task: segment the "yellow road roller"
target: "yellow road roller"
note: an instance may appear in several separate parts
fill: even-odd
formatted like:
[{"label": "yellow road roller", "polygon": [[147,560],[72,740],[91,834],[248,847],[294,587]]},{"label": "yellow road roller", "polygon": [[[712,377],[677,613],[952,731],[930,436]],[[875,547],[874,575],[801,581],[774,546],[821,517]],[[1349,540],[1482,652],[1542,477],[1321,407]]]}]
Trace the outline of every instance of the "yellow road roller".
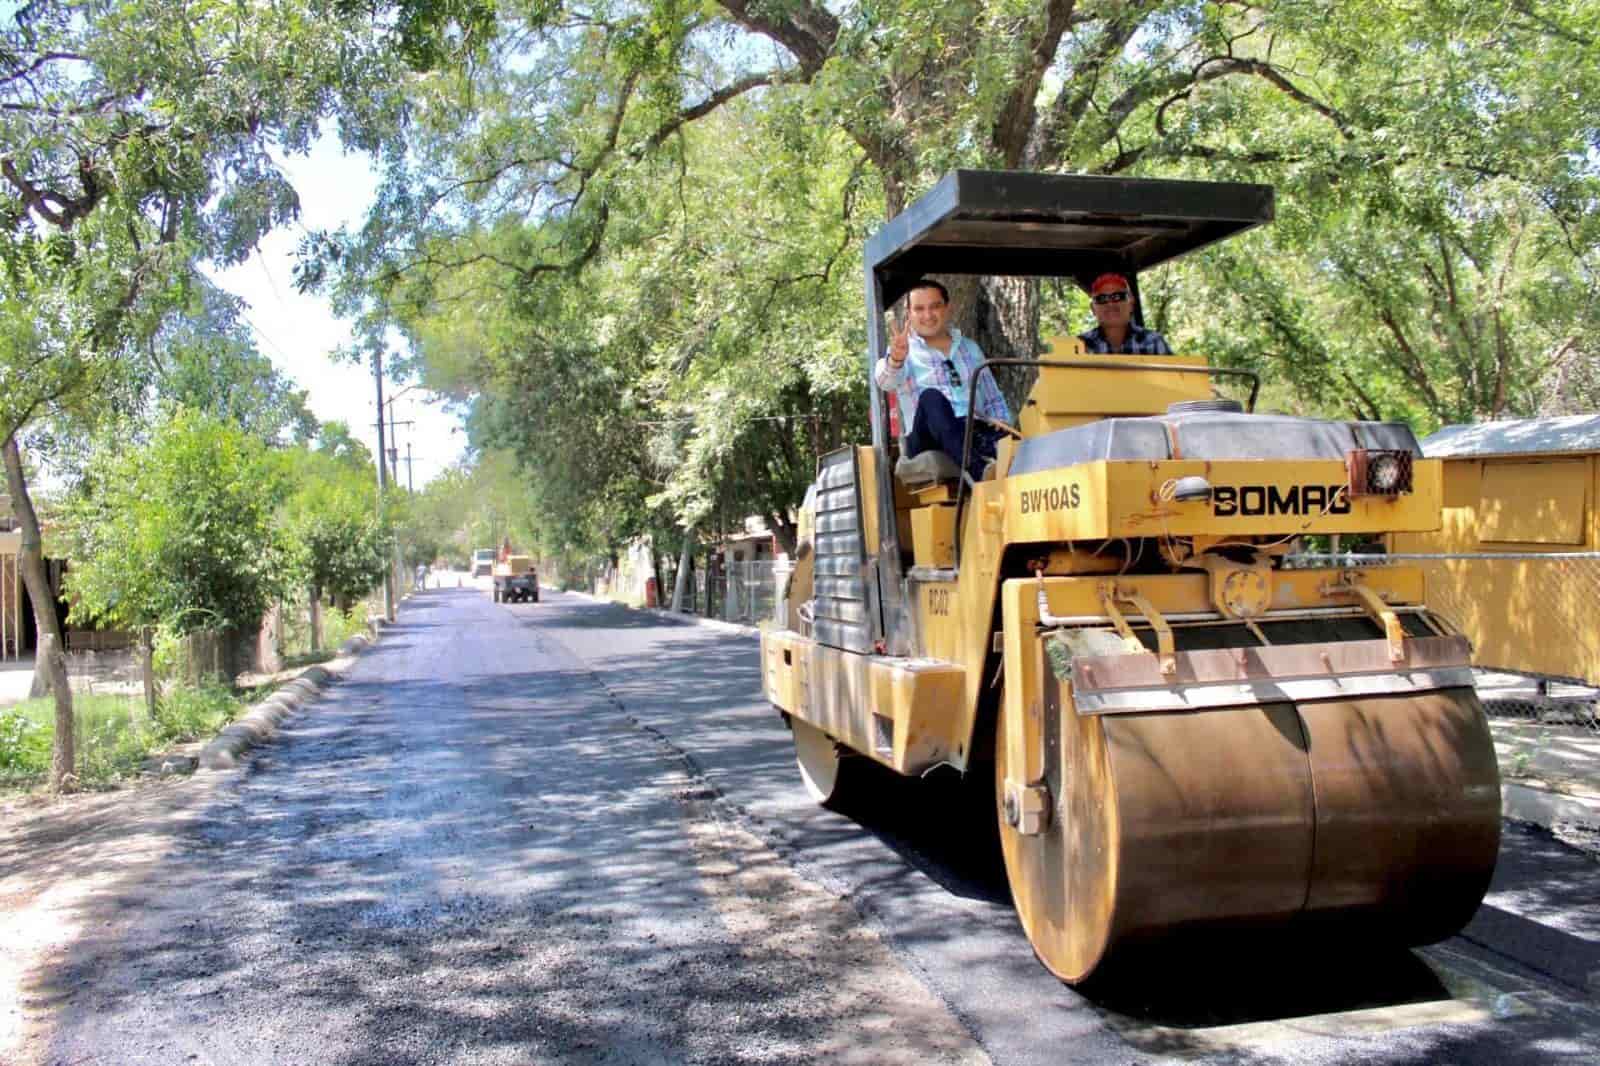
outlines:
[{"label": "yellow road roller", "polygon": [[885,310],[928,274],[1063,277],[1083,287],[1105,270],[1136,279],[1155,265],[1272,220],[1270,186],[957,170],[876,233],[865,250],[873,444],[825,454],[800,517],[801,541],[775,623],[761,637],[765,693],[792,729],[802,783],[825,806],[846,804],[874,762],[900,775],[989,774],[1010,893],[1036,955],[1063,981],[1081,983],[1132,947],[1164,944],[1180,932],[1241,926],[1343,932],[1405,946],[1447,938],[1471,918],[1489,884],[1499,845],[1499,776],[1487,723],[1473,688],[1468,641],[1428,607],[1422,573],[1405,565],[1304,568],[1291,555],[1306,536],[1425,531],[1440,526],[1441,472],[1404,424],[1330,421],[1254,413],[1254,376],[1185,356],[1088,356],[1076,338],[1055,341],[1040,359],[988,361],[1037,369],[1030,391],[981,480],[963,473],[969,456],[903,455],[870,367],[887,349]]}]

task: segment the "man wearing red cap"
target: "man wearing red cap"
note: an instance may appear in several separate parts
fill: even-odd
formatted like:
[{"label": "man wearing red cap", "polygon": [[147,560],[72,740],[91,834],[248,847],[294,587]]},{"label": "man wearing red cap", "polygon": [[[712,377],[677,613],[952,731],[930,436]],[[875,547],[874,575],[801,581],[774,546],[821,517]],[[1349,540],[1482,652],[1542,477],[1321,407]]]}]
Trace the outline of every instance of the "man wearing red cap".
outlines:
[{"label": "man wearing red cap", "polygon": [[1090,288],[1092,310],[1098,324],[1094,329],[1079,335],[1089,353],[1104,354],[1169,355],[1171,351],[1163,337],[1158,332],[1144,328],[1132,321],[1134,305],[1131,286],[1127,278],[1119,273],[1104,273],[1095,278]]}]

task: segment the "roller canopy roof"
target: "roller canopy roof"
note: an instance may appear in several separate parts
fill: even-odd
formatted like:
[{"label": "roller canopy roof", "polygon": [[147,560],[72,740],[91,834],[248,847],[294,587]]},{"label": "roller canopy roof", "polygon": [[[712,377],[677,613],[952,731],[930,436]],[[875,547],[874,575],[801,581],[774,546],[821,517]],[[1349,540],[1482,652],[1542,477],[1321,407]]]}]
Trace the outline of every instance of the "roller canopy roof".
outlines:
[{"label": "roller canopy roof", "polygon": [[1267,185],[1142,179],[1004,171],[957,170],[949,173],[908,208],[883,226],[867,243],[866,264],[882,285],[885,306],[897,300],[912,282],[928,274],[1016,275],[1069,277],[1085,288],[1096,274],[1115,269],[1131,276],[1182,254],[1272,220],[1274,208],[1273,188]]}]

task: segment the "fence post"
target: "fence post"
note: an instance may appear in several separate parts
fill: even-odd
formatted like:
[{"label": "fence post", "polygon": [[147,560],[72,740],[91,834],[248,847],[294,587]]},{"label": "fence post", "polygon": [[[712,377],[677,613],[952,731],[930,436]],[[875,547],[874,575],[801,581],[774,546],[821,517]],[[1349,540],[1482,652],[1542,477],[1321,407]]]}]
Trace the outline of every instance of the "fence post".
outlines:
[{"label": "fence post", "polygon": [[141,627],[139,641],[139,655],[145,702],[147,724],[154,721],[157,709],[157,698],[153,660],[153,651],[154,631],[152,627]]},{"label": "fence post", "polygon": [[310,651],[315,652],[321,650],[322,634],[322,620],[320,596],[320,589],[312,585],[309,590],[309,637]]},{"label": "fence post", "polygon": [[781,627],[787,628],[788,619],[785,608],[784,593],[788,579],[794,568],[794,562],[786,557],[774,561],[772,573],[774,592],[773,620]]}]

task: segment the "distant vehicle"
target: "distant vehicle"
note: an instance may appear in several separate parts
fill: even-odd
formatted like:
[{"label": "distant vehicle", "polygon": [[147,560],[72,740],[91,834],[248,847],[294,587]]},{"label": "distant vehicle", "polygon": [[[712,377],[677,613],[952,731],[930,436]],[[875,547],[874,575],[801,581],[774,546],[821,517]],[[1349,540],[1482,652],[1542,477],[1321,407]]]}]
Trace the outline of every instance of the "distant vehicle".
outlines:
[{"label": "distant vehicle", "polygon": [[482,548],[474,551],[471,569],[471,575],[474,577],[487,575],[491,573],[495,564],[496,553],[493,548]]},{"label": "distant vehicle", "polygon": [[539,590],[536,566],[530,556],[510,553],[504,562],[493,564],[493,598],[495,602],[539,602]]}]

